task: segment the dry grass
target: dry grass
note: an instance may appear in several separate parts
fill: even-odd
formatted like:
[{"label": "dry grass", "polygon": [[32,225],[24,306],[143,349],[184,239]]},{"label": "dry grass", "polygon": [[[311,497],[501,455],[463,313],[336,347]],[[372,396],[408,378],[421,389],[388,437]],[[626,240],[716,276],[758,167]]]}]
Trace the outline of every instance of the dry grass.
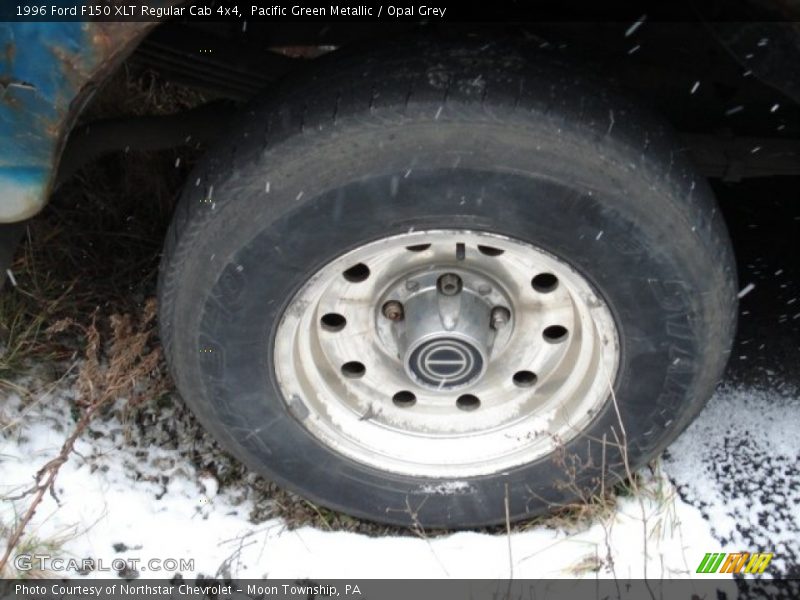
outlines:
[{"label": "dry grass", "polygon": [[64,319],[53,324],[48,333],[62,333],[77,327],[87,341],[77,380],[78,397],[74,409],[77,422],[57,454],[37,471],[33,486],[20,494],[5,500],[27,500],[27,507],[7,534],[6,549],[0,557],[0,572],[7,572],[11,558],[20,552],[26,538],[26,531],[46,493],[58,501],[55,484],[60,469],[69,459],[74,450],[75,442],[85,433],[93,419],[105,408],[120,398],[127,398],[129,405],[133,406],[158,396],[168,384],[160,367],[162,363],[160,346],[153,340],[156,312],[156,301],[152,298],[147,301],[141,317],[135,319],[128,315],[112,315],[108,320],[109,339],[104,343],[94,313],[88,326],[81,325],[72,319]]},{"label": "dry grass", "polygon": [[[17,544],[15,554],[37,556],[45,555],[56,556],[61,554],[63,546],[70,540],[74,538],[77,532],[71,529],[46,537],[40,537],[36,531],[23,535]],[[0,577],[4,579],[29,579],[52,578],[55,574],[47,570],[39,568],[38,563],[33,562],[30,570],[19,570],[12,561],[0,568]],[[0,522],[0,538],[4,539],[9,537],[18,523],[10,527]]]}]

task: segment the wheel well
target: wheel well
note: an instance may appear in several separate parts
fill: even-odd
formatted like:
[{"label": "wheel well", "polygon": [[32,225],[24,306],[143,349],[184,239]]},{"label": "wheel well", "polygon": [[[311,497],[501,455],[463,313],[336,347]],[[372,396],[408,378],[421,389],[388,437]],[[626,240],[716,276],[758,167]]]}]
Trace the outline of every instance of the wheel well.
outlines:
[{"label": "wheel well", "polygon": [[[701,173],[729,180],[770,175],[800,175],[800,106],[796,101],[790,71],[794,54],[800,57],[799,34],[785,23],[762,23],[737,29],[726,23],[709,24],[698,21],[676,23],[650,22],[629,34],[630,23],[535,23],[518,25],[433,27],[410,23],[384,25],[328,23],[168,23],[152,29],[120,68],[133,72],[154,71],[161,78],[195,89],[216,105],[212,108],[143,121],[149,115],[113,115],[114,120],[90,125],[84,117],[65,150],[57,181],[61,183],[82,165],[105,152],[126,147],[146,150],[180,146],[189,137],[193,143],[212,141],[223,129],[224,118],[255,96],[270,89],[275,82],[314,59],[337,48],[372,44],[376,38],[388,43],[401,43],[406,35],[449,36],[480,35],[489,40],[513,39],[523,41],[542,53],[565,59],[592,73],[601,75],[667,118],[681,134]],[[783,64],[786,76],[782,79],[777,64]],[[761,61],[770,52],[781,54]]]}]

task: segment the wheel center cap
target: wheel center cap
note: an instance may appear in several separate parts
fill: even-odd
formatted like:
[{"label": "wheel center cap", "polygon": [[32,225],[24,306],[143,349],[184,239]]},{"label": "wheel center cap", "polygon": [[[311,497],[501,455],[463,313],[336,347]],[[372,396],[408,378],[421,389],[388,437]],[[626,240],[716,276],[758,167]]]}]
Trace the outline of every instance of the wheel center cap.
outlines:
[{"label": "wheel center cap", "polygon": [[449,389],[466,385],[477,379],[483,372],[484,360],[480,351],[473,345],[463,340],[452,337],[441,337],[424,342],[416,347],[409,355],[407,364],[408,368],[419,381],[427,385],[441,389]]}]

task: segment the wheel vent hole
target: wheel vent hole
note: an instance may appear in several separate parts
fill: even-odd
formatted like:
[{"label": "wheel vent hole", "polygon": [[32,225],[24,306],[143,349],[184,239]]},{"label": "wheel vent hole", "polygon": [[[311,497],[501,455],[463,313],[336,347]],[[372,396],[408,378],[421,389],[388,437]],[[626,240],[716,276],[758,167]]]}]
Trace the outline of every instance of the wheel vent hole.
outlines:
[{"label": "wheel vent hole", "polygon": [[400,391],[395,394],[392,399],[394,404],[398,407],[403,408],[408,408],[412,406],[416,403],[416,396],[412,392],[403,390],[405,391]]},{"label": "wheel vent hole", "polygon": [[483,245],[478,245],[477,247],[480,252],[485,255],[490,256],[497,256],[502,255],[505,251],[501,249],[494,247]]},{"label": "wheel vent hole", "polygon": [[346,326],[346,319],[343,315],[336,313],[327,313],[321,317],[320,321],[323,329],[334,332],[340,331]]},{"label": "wheel vent hole", "polygon": [[537,275],[532,279],[531,284],[534,290],[541,293],[548,293],[554,291],[558,286],[558,279],[553,273],[542,273]]},{"label": "wheel vent hole", "polygon": [[344,363],[341,368],[341,371],[343,375],[349,378],[361,378],[366,373],[366,369],[363,363],[356,361],[349,361],[351,362]]},{"label": "wheel vent hole", "polygon": [[426,250],[431,247],[431,244],[420,244],[416,245],[412,245],[405,248],[409,251],[414,252],[421,252]]},{"label": "wheel vent hole", "polygon": [[359,263],[354,265],[343,272],[344,277],[347,281],[355,283],[364,281],[370,276],[370,270],[364,263]]},{"label": "wheel vent hole", "polygon": [[479,408],[480,404],[480,400],[476,396],[469,394],[464,394],[459,397],[456,402],[456,406],[460,409],[466,411],[473,411]]},{"label": "wheel vent hole", "polygon": [[543,332],[543,336],[546,341],[550,343],[558,343],[563,341],[568,337],[568,332],[566,328],[562,326],[558,325],[553,325],[545,328]]},{"label": "wheel vent hole", "polygon": [[526,370],[522,370],[514,374],[513,379],[514,384],[518,387],[532,387],[536,383],[538,378],[535,373]]}]

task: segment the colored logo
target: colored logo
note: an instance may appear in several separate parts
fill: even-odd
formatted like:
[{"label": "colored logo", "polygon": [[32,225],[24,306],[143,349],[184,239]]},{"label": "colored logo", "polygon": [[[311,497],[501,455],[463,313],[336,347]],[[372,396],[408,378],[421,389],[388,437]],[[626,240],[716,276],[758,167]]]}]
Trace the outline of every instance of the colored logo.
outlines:
[{"label": "colored logo", "polygon": [[697,569],[696,573],[746,573],[750,574],[763,573],[773,557],[775,553],[744,553],[706,553],[703,559]]}]

